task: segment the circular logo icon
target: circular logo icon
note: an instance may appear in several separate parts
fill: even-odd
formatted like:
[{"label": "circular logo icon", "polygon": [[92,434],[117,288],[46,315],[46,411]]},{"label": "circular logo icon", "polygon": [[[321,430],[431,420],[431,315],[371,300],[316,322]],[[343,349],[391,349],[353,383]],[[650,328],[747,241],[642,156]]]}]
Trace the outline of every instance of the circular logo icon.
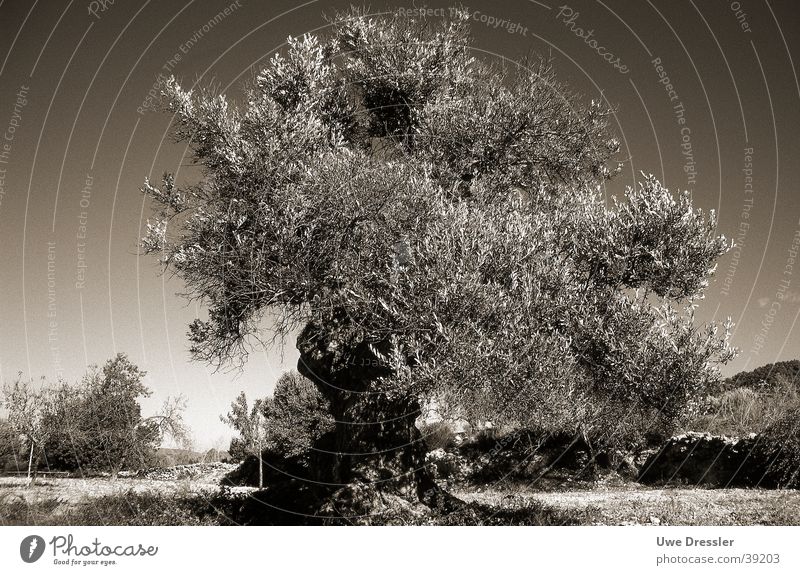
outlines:
[{"label": "circular logo icon", "polygon": [[45,542],[43,538],[37,535],[30,535],[23,539],[20,545],[20,555],[23,561],[27,563],[33,563],[40,559],[45,550]]}]

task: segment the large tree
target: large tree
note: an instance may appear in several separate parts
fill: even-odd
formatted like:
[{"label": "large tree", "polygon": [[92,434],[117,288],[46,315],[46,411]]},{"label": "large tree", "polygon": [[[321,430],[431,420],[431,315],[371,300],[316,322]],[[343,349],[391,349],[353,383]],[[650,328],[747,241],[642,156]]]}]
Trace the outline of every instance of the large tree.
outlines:
[{"label": "large tree", "polygon": [[[364,518],[390,495],[430,502],[436,491],[423,465],[424,446],[414,425],[422,399],[441,398],[468,413],[477,406],[497,420],[529,421],[546,416],[550,397],[567,397],[596,411],[623,405],[626,411],[666,420],[677,417],[700,388],[719,376],[713,362],[728,359],[727,335],[713,326],[694,326],[693,310],[727,242],[715,233],[715,216],[693,208],[688,194],[671,194],[650,176],[615,201],[605,202],[601,185],[619,169],[612,159],[620,146],[608,129],[609,111],[596,101],[586,103],[558,80],[549,61],[533,58],[517,65],[485,63],[471,49],[466,14],[449,21],[427,21],[398,14],[376,17],[355,10],[332,19],[329,37],[292,38],[246,88],[241,104],[211,90],[185,90],[173,79],[163,90],[178,140],[189,143],[192,159],[204,169],[201,180],[178,186],[171,175],[143,187],[157,208],[143,245],[184,281],[187,295],[207,304],[209,316],[190,325],[191,351],[198,359],[221,364],[245,358],[249,344],[272,332],[280,338],[299,330],[300,369],[328,399],[336,425],[338,464],[320,471],[320,482],[338,489],[327,509]],[[576,425],[586,413],[576,408]]]}]

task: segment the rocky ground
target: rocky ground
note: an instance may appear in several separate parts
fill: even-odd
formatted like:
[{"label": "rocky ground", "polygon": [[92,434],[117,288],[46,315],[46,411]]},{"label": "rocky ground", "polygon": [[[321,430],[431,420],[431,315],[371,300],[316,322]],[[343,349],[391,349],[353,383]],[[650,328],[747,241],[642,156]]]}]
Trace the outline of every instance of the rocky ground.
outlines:
[{"label": "rocky ground", "polygon": [[226,475],[239,466],[236,464],[216,462],[212,463],[200,463],[184,465],[179,465],[166,468],[153,468],[144,470],[137,473],[131,477],[162,481],[169,481],[188,480],[202,483],[219,484],[225,475]]}]

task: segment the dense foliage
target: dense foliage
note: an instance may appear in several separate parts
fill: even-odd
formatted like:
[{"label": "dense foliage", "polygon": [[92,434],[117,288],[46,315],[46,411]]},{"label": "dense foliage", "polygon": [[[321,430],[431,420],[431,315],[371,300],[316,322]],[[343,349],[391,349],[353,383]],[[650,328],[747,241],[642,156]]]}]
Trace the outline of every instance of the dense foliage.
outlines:
[{"label": "dense foliage", "polygon": [[333,419],[329,412],[327,402],[313,383],[294,370],[282,375],[276,384],[273,396],[264,400],[265,423],[267,431],[267,445],[270,450],[285,457],[294,457],[308,452],[321,437],[333,429]]},{"label": "dense foliage", "polygon": [[707,384],[720,378],[714,362],[729,360],[728,326],[695,326],[693,310],[728,243],[715,233],[715,216],[693,207],[688,193],[672,194],[649,175],[619,198],[606,202],[601,185],[618,170],[612,159],[620,146],[608,129],[609,112],[599,100],[586,103],[558,80],[549,61],[539,59],[502,68],[479,60],[471,50],[467,16],[439,23],[396,15],[376,18],[355,10],[334,18],[330,38],[289,38],[288,48],[255,77],[240,105],[210,90],[184,90],[172,79],[163,92],[178,140],[190,144],[192,159],[203,168],[203,181],[179,185],[167,174],[160,185],[144,183],[157,214],[142,245],[184,281],[188,296],[208,305],[208,317],[190,325],[191,350],[198,359],[221,363],[245,357],[250,336],[262,337],[265,313],[278,337],[313,322],[343,353],[366,341],[391,373],[378,386],[380,393],[440,399],[464,416],[548,427],[602,427],[608,435],[628,417],[651,425],[676,419]]},{"label": "dense foliage", "polygon": [[794,405],[792,409],[788,410],[783,416],[771,423],[759,439],[762,451],[768,464],[768,473],[774,476],[778,485],[787,488],[800,488],[800,405]]},{"label": "dense foliage", "polygon": [[278,380],[272,396],[256,400],[250,405],[243,391],[233,402],[227,415],[222,417],[222,421],[229,424],[238,434],[232,439],[229,451],[231,458],[241,461],[249,455],[256,455],[261,451],[266,450],[285,458],[300,456],[312,448],[313,443],[333,428],[333,421],[328,410],[327,402],[313,383],[295,371],[285,372]]},{"label": "dense foliage", "polygon": [[152,459],[161,441],[157,422],[142,418],[139,400],[151,394],[143,382],[145,374],[123,354],[119,354],[100,368],[93,367],[77,386],[63,385],[55,391],[54,408],[44,423],[53,431],[45,447],[48,465],[52,468],[70,470],[106,470],[114,472],[124,469],[138,469],[147,465]]},{"label": "dense foliage", "polygon": [[0,471],[22,471],[27,465],[25,447],[19,435],[13,428],[7,419],[0,419]]}]

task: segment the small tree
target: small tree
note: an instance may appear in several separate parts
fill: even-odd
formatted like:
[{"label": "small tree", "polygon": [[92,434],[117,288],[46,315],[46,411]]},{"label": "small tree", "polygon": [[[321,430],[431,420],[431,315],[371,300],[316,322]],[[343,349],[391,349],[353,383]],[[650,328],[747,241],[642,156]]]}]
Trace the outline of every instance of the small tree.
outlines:
[{"label": "small tree", "polygon": [[241,393],[231,405],[231,411],[220,419],[235,429],[240,435],[231,440],[230,455],[235,458],[242,459],[250,455],[259,457],[259,486],[263,488],[263,454],[265,450],[281,458],[302,458],[304,466],[308,464],[310,451],[322,436],[334,430],[334,421],[329,412],[329,403],[311,380],[292,370],[281,375],[277,382],[272,396],[256,400],[250,408],[245,393]]},{"label": "small tree", "polygon": [[84,379],[79,417],[83,434],[81,456],[89,466],[107,468],[115,475],[124,467],[138,468],[145,464],[158,445],[159,438],[156,424],[143,422],[139,400],[151,394],[142,381],[146,374],[128,360],[124,354],[119,354],[104,364],[103,369],[92,368]]},{"label": "small tree", "polygon": [[248,403],[245,392],[241,392],[239,396],[231,403],[231,410],[226,416],[220,416],[221,421],[229,425],[240,434],[235,447],[233,441],[230,449],[231,453],[238,452],[243,455],[252,455],[258,458],[259,474],[259,487],[263,489],[263,451],[265,447],[266,430],[265,425],[265,418],[263,410],[263,400],[255,400],[252,407],[248,407]]},{"label": "small tree", "polygon": [[181,394],[175,397],[167,397],[161,407],[158,413],[143,419],[142,424],[150,426],[154,425],[158,433],[161,442],[168,438],[175,442],[178,446],[184,449],[193,449],[193,440],[190,428],[185,422],[183,417],[187,407],[187,398]]},{"label": "small tree", "polygon": [[45,386],[38,390],[34,388],[31,381],[23,381],[20,373],[16,381],[10,386],[4,386],[3,391],[4,399],[3,403],[8,411],[8,422],[14,433],[24,438],[29,450],[27,476],[29,482],[33,481],[32,473],[38,466],[39,457],[53,430],[47,423],[48,418],[53,413],[55,406],[52,395]]}]

